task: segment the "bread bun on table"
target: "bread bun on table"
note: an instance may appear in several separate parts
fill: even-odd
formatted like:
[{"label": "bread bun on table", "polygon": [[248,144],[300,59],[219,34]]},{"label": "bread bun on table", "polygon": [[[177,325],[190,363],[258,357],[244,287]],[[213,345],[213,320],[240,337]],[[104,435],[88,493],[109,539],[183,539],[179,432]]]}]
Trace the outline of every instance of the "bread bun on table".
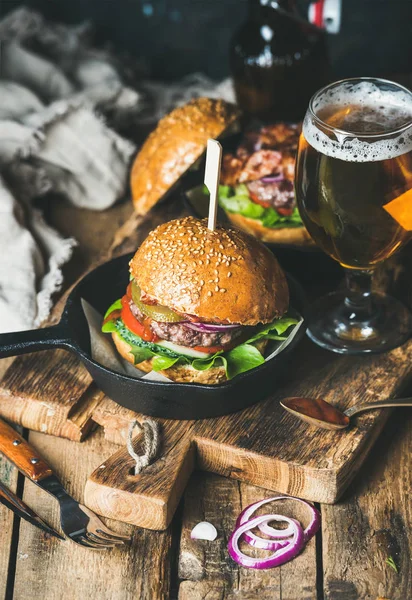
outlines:
[{"label": "bread bun on table", "polygon": [[141,215],[146,214],[196,161],[204,152],[209,138],[218,138],[228,130],[238,120],[240,113],[236,106],[219,99],[197,98],[184,105],[175,109],[160,120],[155,130],[150,134],[137,155],[133,164],[131,174],[131,190],[135,211]]}]

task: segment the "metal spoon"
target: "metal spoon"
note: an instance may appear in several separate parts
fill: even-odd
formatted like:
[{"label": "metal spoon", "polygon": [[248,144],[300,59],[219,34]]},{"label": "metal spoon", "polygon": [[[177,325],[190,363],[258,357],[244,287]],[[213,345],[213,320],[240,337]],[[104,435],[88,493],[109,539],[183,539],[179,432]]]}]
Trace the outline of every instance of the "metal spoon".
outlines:
[{"label": "metal spoon", "polygon": [[308,398],[293,397],[282,400],[280,403],[282,407],[295,416],[308,423],[324,429],[335,430],[343,429],[349,426],[350,419],[353,415],[370,410],[387,407],[408,406],[412,406],[412,398],[377,401],[368,403],[358,403],[344,411],[342,411],[325,401],[319,398]]}]

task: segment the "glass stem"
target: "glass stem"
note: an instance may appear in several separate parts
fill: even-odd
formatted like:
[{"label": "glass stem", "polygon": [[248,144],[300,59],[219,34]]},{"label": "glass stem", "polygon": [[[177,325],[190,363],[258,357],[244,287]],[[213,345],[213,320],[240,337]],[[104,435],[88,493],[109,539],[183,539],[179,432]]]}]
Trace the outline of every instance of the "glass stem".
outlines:
[{"label": "glass stem", "polygon": [[349,320],[353,322],[367,322],[371,319],[373,312],[371,299],[373,270],[361,270],[345,268],[346,289],[345,306],[350,312]]}]

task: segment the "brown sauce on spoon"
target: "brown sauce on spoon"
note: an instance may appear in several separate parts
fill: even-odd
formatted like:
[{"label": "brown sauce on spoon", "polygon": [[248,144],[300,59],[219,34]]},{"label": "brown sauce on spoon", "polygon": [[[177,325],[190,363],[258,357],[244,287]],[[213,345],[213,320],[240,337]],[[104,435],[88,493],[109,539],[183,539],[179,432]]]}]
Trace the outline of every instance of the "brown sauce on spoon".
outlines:
[{"label": "brown sauce on spoon", "polygon": [[319,398],[312,398],[292,397],[281,401],[282,406],[291,412],[296,413],[306,420],[316,425],[322,423],[329,424],[331,427],[342,428],[349,426],[349,417],[347,416],[341,411],[327,402]]}]

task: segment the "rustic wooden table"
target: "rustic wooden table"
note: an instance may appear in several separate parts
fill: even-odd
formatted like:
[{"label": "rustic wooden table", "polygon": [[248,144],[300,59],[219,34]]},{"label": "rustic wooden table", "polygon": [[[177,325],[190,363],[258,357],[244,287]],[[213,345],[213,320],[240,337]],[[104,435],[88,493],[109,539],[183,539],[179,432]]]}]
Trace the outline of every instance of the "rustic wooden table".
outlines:
[{"label": "rustic wooden table", "polygon": [[[318,535],[295,560],[277,569],[258,571],[238,567],[229,557],[226,548],[228,536],[241,509],[254,501],[274,493],[262,489],[210,474],[197,473],[193,476],[171,525],[167,531],[155,532],[113,522],[108,525],[119,532],[129,532],[133,536],[131,546],[106,552],[90,551],[71,543],[51,539],[0,505],[0,598],[21,600],[30,597],[48,600],[96,598],[100,600],[155,599],[179,598],[179,600],[216,599],[348,600],[386,598],[392,600],[407,600],[412,597],[411,531],[412,427],[412,410],[395,410],[359,474],[338,505],[321,505],[322,527]],[[76,236],[80,243],[74,259],[66,270],[66,282],[71,282],[108,247],[114,231],[131,215],[131,203],[125,202],[102,214],[76,210],[64,204],[53,204],[48,207],[49,217],[62,232]],[[76,498],[81,500],[87,476],[119,447],[104,439],[101,431],[96,431],[82,444],[34,432],[27,432],[29,441],[41,452],[61,476],[69,491]],[[36,486],[22,478],[6,460],[0,458],[0,478],[53,526],[59,529],[57,503]],[[202,519],[215,523],[219,534],[215,542],[195,542],[190,539],[190,529]],[[4,359],[0,364],[2,373],[12,359]],[[386,563],[389,556],[394,559],[396,570]]]}]

